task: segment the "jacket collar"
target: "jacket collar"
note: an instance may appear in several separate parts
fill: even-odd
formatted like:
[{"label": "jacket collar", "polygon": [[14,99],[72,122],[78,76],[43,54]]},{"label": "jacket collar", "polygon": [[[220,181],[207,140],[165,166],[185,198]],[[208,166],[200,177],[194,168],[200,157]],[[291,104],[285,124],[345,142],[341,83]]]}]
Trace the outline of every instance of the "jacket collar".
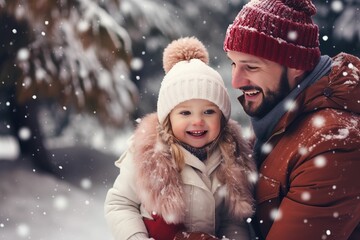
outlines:
[{"label": "jacket collar", "polygon": [[309,86],[317,81],[322,77],[329,73],[331,66],[332,61],[330,57],[326,56],[322,56],[319,62],[312,72],[294,89],[290,92],[288,96],[286,97],[280,102],[266,115],[262,119],[256,118],[251,118],[252,124],[256,138],[256,140],[254,148],[255,156],[259,156],[260,154],[262,145],[269,139],[272,134],[275,127],[279,121],[286,113],[291,112],[286,106],[290,103],[295,104],[297,97]]},{"label": "jacket collar", "polygon": [[208,159],[201,161],[195,156],[191,153],[181,146],[180,147],[183,151],[184,155],[185,163],[186,164],[198,170],[202,173],[208,175],[210,175],[222,161],[221,154],[221,152],[217,149],[210,155]]},{"label": "jacket collar", "polygon": [[[133,143],[135,167],[136,171],[136,184],[139,198],[142,203],[149,212],[154,211],[162,216],[167,223],[179,223],[183,221],[185,216],[185,202],[182,175],[178,171],[175,163],[171,156],[170,149],[158,136],[157,127],[158,123],[156,114],[150,114],[144,117],[135,130]],[[221,156],[220,150],[215,151],[209,159],[206,165],[189,152],[182,148],[184,151],[186,163],[188,167],[192,167],[206,173],[212,173],[218,163],[217,176],[222,176],[223,181],[222,184],[227,184],[228,195],[225,199],[229,207],[231,214],[236,218],[250,217],[253,213],[253,198],[248,190],[252,188],[252,183],[248,181],[248,171],[255,171],[255,165],[251,162],[246,162],[243,157],[241,162],[236,162],[234,158],[230,162],[223,164],[218,161]],[[225,134],[234,134],[235,142],[230,142],[227,144],[235,144],[242,147],[246,146],[241,138],[238,127],[234,121],[229,121],[227,130]],[[244,148],[241,154],[247,154]],[[250,169],[244,168],[245,163]]]}]

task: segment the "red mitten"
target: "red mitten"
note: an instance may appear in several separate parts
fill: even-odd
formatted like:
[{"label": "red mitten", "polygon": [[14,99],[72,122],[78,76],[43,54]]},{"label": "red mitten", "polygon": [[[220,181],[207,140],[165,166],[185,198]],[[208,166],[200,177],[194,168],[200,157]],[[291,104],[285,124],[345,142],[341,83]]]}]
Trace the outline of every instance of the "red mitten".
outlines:
[{"label": "red mitten", "polygon": [[153,220],[152,219],[144,218],[143,219],[144,222],[150,237],[154,238],[156,240],[170,240],[174,238],[176,234],[180,231],[184,231],[186,227],[182,224],[170,224],[166,223],[162,217],[155,214],[152,214]]},{"label": "red mitten", "polygon": [[178,232],[174,238],[172,239],[175,240],[220,240],[214,236],[211,235],[203,232],[189,232],[181,231],[183,232]]}]

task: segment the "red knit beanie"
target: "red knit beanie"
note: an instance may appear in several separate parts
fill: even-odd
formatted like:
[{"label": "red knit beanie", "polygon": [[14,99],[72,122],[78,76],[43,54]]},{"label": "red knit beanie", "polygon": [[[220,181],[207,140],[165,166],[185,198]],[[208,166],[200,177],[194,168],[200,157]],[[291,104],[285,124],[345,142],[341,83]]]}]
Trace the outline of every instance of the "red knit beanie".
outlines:
[{"label": "red knit beanie", "polygon": [[311,0],[252,0],[244,6],[235,19],[233,23],[228,27],[224,43],[224,49],[226,52],[231,50],[246,53],[267,59],[288,67],[303,70],[310,70],[314,68],[320,59],[320,53],[318,35],[318,26],[314,24],[311,18],[317,11]]}]

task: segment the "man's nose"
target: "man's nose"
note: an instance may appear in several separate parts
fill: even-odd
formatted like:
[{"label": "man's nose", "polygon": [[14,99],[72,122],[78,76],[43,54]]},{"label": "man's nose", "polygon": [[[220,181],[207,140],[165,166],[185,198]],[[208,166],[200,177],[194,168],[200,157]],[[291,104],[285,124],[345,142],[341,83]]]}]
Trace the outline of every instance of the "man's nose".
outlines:
[{"label": "man's nose", "polygon": [[247,79],[246,74],[242,68],[240,67],[236,67],[232,69],[232,86],[234,89],[238,89],[249,84],[249,80]]}]

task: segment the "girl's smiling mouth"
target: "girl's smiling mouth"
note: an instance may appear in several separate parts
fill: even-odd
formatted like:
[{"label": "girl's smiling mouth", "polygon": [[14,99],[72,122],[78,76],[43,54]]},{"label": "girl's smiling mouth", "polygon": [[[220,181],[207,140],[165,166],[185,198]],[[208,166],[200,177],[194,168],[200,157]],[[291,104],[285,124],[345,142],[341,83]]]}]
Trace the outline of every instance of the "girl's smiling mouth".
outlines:
[{"label": "girl's smiling mouth", "polygon": [[186,133],[192,136],[196,137],[200,137],[206,134],[208,132],[204,130],[196,130],[194,131],[186,131]]}]

